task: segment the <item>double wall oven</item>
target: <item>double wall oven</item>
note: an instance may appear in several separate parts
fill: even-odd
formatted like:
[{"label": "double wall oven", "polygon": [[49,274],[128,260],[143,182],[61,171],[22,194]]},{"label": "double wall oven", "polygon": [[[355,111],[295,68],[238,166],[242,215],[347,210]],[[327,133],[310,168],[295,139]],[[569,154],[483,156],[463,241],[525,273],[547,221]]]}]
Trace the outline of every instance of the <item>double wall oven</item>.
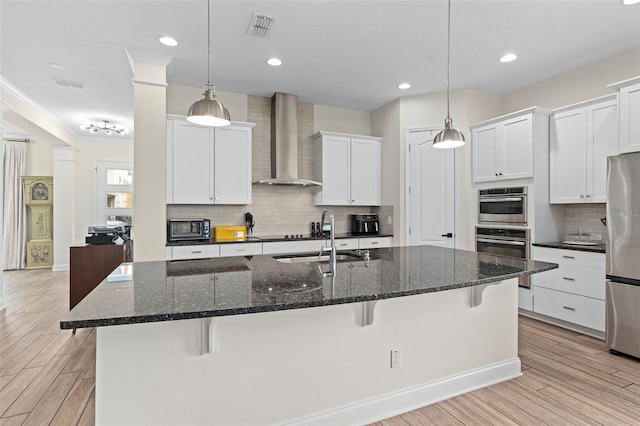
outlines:
[{"label": "double wall oven", "polygon": [[[530,232],[527,227],[527,187],[510,187],[508,188],[500,188],[482,189],[478,191],[478,225],[476,229],[476,251],[486,253],[525,259],[530,259]],[[529,288],[530,284],[529,276],[519,277],[519,286]]]}]

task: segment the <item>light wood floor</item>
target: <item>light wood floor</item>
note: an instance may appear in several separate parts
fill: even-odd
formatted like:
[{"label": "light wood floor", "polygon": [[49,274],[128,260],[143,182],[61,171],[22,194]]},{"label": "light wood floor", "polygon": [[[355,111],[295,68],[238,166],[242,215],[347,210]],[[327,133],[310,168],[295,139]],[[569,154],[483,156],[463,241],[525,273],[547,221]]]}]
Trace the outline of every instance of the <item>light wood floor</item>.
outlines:
[{"label": "light wood floor", "polygon": [[[376,423],[375,426],[460,425],[572,425],[577,424],[640,425],[640,362],[610,355],[600,340],[521,317],[519,327],[519,353],[523,366],[522,377],[435,404]],[[69,330],[59,330],[59,319],[68,309],[68,272],[34,271],[4,271],[4,300],[7,308],[0,311],[0,426],[17,425],[94,425],[95,330],[81,328],[74,336]]]}]

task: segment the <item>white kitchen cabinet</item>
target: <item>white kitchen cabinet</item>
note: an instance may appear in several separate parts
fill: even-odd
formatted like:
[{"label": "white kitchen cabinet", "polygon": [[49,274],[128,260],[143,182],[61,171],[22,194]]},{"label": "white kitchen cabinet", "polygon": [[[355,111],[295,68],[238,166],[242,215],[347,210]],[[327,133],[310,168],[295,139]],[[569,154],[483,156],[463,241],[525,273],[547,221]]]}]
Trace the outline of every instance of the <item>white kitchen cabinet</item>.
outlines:
[{"label": "white kitchen cabinet", "polygon": [[281,241],[263,242],[263,254],[274,254],[297,253],[304,253],[306,252],[319,254],[320,250],[325,246],[325,239],[317,239],[319,240]]},{"label": "white kitchen cabinet", "polygon": [[315,197],[315,205],[339,205],[372,206],[380,205],[380,192],[381,180],[380,165],[381,139],[376,137],[363,136],[326,132],[322,131],[314,136],[316,147],[316,180],[322,182],[322,187],[318,188]]},{"label": "white kitchen cabinet", "polygon": [[532,277],[534,296],[534,312],[593,329],[599,331],[604,331],[605,321],[605,254],[579,251],[539,247],[534,247],[534,259],[558,264],[560,268],[537,274]]},{"label": "white kitchen cabinet", "polygon": [[392,237],[371,237],[369,238],[359,238],[359,248],[362,249],[381,248],[392,247]]},{"label": "white kitchen cabinet", "polygon": [[253,123],[234,123],[230,126],[214,128],[206,127],[190,123],[182,117],[170,117],[167,121],[167,204],[251,204],[251,144]]},{"label": "white kitchen cabinet", "polygon": [[230,243],[220,244],[220,257],[240,256],[261,255],[262,253],[262,243],[256,243]]},{"label": "white kitchen cabinet", "polygon": [[619,120],[619,153],[636,152],[640,151],[640,76],[607,86],[612,89],[618,90]]},{"label": "white kitchen cabinet", "polygon": [[507,180],[533,177],[534,165],[534,145],[548,143],[548,134],[544,131],[547,127],[543,122],[548,119],[550,111],[535,107],[479,123],[471,126],[473,158],[473,174],[475,183]]},{"label": "white kitchen cabinet", "polygon": [[220,253],[219,246],[215,244],[202,244],[198,245],[192,245],[170,246],[166,246],[166,260],[178,260],[197,259],[219,257]]},{"label": "white kitchen cabinet", "polygon": [[618,153],[618,124],[617,101],[615,95],[605,97],[554,110],[550,121],[550,202],[560,204],[595,202],[606,203],[606,177],[607,157]]}]

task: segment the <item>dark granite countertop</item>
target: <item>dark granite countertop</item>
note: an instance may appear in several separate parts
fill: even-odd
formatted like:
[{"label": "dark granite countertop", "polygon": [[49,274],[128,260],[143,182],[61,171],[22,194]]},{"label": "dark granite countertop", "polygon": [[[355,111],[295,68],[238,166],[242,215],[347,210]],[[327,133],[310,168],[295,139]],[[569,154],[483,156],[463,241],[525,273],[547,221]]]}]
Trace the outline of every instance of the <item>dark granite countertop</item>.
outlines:
[{"label": "dark granite countertop", "polygon": [[580,251],[599,253],[606,253],[606,248],[604,243],[596,245],[584,245],[566,244],[561,241],[557,242],[551,242],[533,243],[533,246],[562,249]]},{"label": "dark granite countertop", "polygon": [[[301,238],[285,238],[281,235],[279,236],[248,236],[246,240],[220,241],[214,241],[213,239],[205,241],[175,241],[167,242],[166,246],[198,245],[222,244],[235,243],[267,242],[285,242],[298,241],[319,240],[328,239],[329,237],[320,236],[316,237],[312,237],[308,235],[305,235]],[[349,233],[343,234],[336,234],[335,239],[356,238],[392,237],[394,234],[377,234],[353,235]]]},{"label": "dark granite countertop", "polygon": [[[304,308],[392,298],[459,288],[494,282],[557,268],[555,264],[431,246],[412,246],[372,249],[370,262],[356,256],[353,261],[338,262],[336,276],[323,278],[318,268],[328,269],[328,263],[280,263],[270,255],[178,261],[139,262],[122,265],[68,313],[59,323],[62,329],[141,323],[244,314]],[[355,255],[356,251],[346,252]]]}]

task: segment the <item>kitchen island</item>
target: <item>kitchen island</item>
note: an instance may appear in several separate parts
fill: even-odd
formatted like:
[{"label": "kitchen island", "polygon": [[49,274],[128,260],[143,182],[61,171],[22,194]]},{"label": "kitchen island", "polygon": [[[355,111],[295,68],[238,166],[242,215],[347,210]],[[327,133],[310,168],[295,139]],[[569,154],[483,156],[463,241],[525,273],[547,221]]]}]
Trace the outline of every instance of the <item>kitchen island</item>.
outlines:
[{"label": "kitchen island", "polygon": [[517,277],[556,268],[553,264],[429,246],[372,249],[368,260],[361,251],[344,253],[334,277],[321,277],[328,264],[300,260],[295,256],[260,256],[206,259],[190,261],[123,264],[61,320],[61,328],[97,327],[96,388],[96,424],[306,424],[367,423],[520,375],[520,364],[517,354]]}]

